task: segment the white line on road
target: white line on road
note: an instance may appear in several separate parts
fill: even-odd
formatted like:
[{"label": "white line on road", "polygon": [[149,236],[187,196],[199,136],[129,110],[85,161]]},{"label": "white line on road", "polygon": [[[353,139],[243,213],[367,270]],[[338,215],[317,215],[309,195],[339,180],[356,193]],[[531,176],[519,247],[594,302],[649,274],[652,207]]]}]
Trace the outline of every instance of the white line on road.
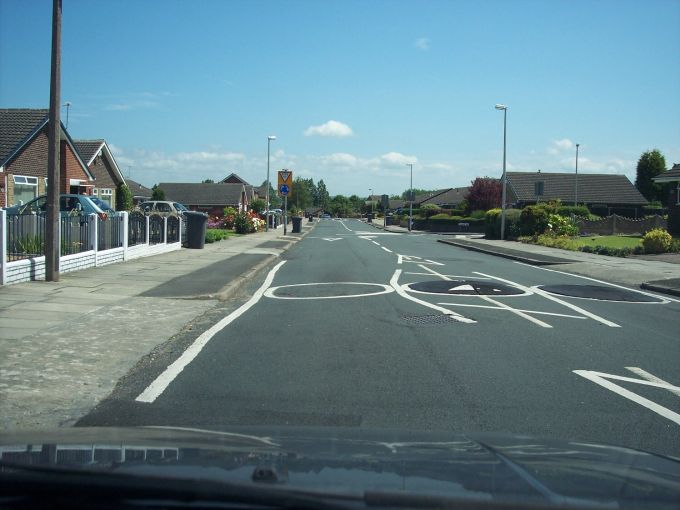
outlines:
[{"label": "white line on road", "polygon": [[624,367],[628,370],[634,373],[651,382],[656,383],[660,385],[669,391],[677,396],[680,396],[680,388],[677,387],[669,383],[638,367]]},{"label": "white line on road", "polygon": [[401,286],[398,282],[402,270],[397,269],[391,279],[390,284],[401,297],[419,304],[436,310],[445,315],[450,316],[456,321],[471,324],[477,323],[475,321],[465,317],[453,311],[416,298],[408,294]]},{"label": "white line on road", "polygon": [[[586,317],[559,313],[531,310],[517,309],[520,311],[525,313],[558,317],[584,320],[588,319]],[[506,309],[495,306],[487,305],[482,305],[463,303],[454,303],[440,302],[436,304],[447,306],[451,306],[468,307],[489,309],[496,310],[500,310],[502,311]]]},{"label": "white line on road", "polygon": [[137,402],[152,403],[156,400],[183,370],[188,364],[192,362],[210,340],[220,331],[247,311],[259,301],[267,289],[272,283],[275,275],[278,270],[286,261],[281,261],[271,269],[262,285],[253,295],[249,300],[203,333],[196,339],[190,347],[185,350],[183,354],[170,365],[135,399]]},{"label": "white line on road", "polygon": [[[546,328],[552,328],[552,326],[523,312],[523,311],[516,309],[506,304],[495,300],[485,295],[478,295],[476,296],[487,302],[494,304],[499,308],[504,309],[513,313],[539,326]],[[438,276],[446,281],[451,281],[447,276],[437,272],[423,265],[418,265],[424,270],[429,272],[434,275]]]},{"label": "white line on road", "polygon": [[487,277],[515,286],[528,292],[534,291],[537,294],[547,299],[558,303],[607,326],[617,328],[621,326],[601,317],[573,304],[553,296],[542,290],[537,288],[531,289],[523,285],[498,277],[479,272],[473,272],[476,274]]},{"label": "white line on road", "polygon": [[383,246],[380,247],[385,251],[389,253],[393,253],[392,250],[389,249]]},{"label": "white line on road", "polygon": [[650,400],[609,381],[608,379],[614,379],[623,380],[639,384],[645,384],[660,387],[664,386],[641,380],[617,376],[609,374],[586,370],[573,370],[574,373],[591,381],[605,388],[647,408],[668,419],[680,425],[680,414],[674,412]]},{"label": "white line on road", "polygon": [[589,277],[566,272],[539,266],[529,265],[515,260],[515,264],[520,264],[528,267],[561,274],[592,281],[614,287],[639,293],[650,297],[654,297],[663,300],[665,304],[672,302],[680,303],[680,299],[677,299],[670,297],[640,290],[609,282]]},{"label": "white line on road", "polygon": [[379,246],[381,246],[379,243],[373,240],[371,242],[376,245]]},{"label": "white line on road", "polygon": [[[427,276],[431,276],[431,273],[411,272],[406,272],[406,271],[402,274],[406,275]],[[449,278],[454,279],[468,279],[471,277],[468,275],[444,275]],[[479,280],[489,280],[489,278],[477,277],[474,279]]]},{"label": "white line on road", "polygon": [[352,230],[348,227],[347,226],[344,221],[340,221],[341,225],[347,230],[351,232],[355,232]]}]

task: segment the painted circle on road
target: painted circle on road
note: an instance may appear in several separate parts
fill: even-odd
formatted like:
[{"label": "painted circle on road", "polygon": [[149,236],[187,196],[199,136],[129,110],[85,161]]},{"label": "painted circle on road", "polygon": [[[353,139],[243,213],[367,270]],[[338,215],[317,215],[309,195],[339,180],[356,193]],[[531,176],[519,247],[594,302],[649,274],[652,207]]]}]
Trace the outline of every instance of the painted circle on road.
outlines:
[{"label": "painted circle on road", "polygon": [[595,285],[542,285],[535,287],[550,294],[579,298],[607,301],[627,302],[634,303],[664,303],[664,300],[653,296],[621,288]]},{"label": "painted circle on road", "polygon": [[434,281],[418,282],[405,285],[406,288],[415,292],[429,294],[437,294],[471,296],[514,296],[527,294],[524,290],[517,287],[498,282],[485,281],[477,280],[438,280]]},{"label": "painted circle on road", "polygon": [[392,287],[384,284],[357,282],[321,282],[315,283],[294,284],[274,287],[271,287],[263,294],[267,297],[277,299],[302,300],[327,299],[336,299],[353,298],[375,296],[395,292]]}]

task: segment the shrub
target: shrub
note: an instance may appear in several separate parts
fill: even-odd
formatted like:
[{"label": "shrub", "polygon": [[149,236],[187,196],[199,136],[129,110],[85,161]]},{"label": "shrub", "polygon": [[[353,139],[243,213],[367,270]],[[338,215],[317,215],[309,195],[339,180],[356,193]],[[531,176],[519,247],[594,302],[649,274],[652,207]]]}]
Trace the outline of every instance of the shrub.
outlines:
[{"label": "shrub", "polygon": [[543,233],[548,227],[548,217],[549,213],[548,208],[543,204],[538,205],[530,205],[522,209],[520,219],[520,229],[522,234],[527,235],[538,235]]},{"label": "shrub", "polygon": [[589,210],[585,205],[577,206],[568,206],[565,205],[557,207],[555,212],[559,215],[568,217],[573,215],[577,217],[588,218],[590,214]]},{"label": "shrub", "polygon": [[579,228],[571,218],[555,214],[549,214],[547,228],[545,232],[558,236],[568,236],[573,237],[579,234]]},{"label": "shrub", "polygon": [[540,245],[550,247],[564,249],[573,251],[577,249],[577,245],[574,240],[570,237],[561,235],[557,236],[550,234],[545,233],[538,236],[536,243]]},{"label": "shrub", "polygon": [[[469,215],[470,218],[477,219],[484,219],[486,214],[486,211],[482,210],[474,210],[476,211],[472,211]],[[452,214],[454,214],[453,211]]]},{"label": "shrub", "polygon": [[246,234],[254,232],[255,228],[250,218],[247,213],[242,212],[235,215],[234,224],[234,228],[237,233],[242,234]]},{"label": "shrub", "polygon": [[228,206],[223,209],[224,216],[235,216],[238,212],[235,208]]},{"label": "shrub", "polygon": [[671,240],[671,245],[669,251],[669,252],[676,253],[680,253],[680,238],[675,238]]},{"label": "shrub", "polygon": [[645,252],[653,254],[660,253],[666,253],[671,249],[672,237],[666,230],[659,228],[651,230],[644,235],[642,242]]},{"label": "shrub", "polygon": [[448,214],[444,213],[438,213],[440,214],[436,214],[429,217],[430,220],[445,220],[458,219],[461,217],[459,216],[452,216]]},{"label": "shrub", "polygon": [[211,243],[225,239],[228,237],[228,231],[221,229],[206,229],[205,242],[207,243]]},{"label": "shrub", "polygon": [[434,204],[426,204],[421,207],[419,212],[421,216],[427,219],[434,215],[438,215],[442,213],[442,209]]},{"label": "shrub", "polygon": [[[486,212],[485,221],[485,234],[488,239],[499,239],[501,231],[501,215],[502,211],[499,207]],[[520,234],[520,219],[521,211],[517,209],[506,209],[506,224],[505,228],[506,239],[516,239]]]}]

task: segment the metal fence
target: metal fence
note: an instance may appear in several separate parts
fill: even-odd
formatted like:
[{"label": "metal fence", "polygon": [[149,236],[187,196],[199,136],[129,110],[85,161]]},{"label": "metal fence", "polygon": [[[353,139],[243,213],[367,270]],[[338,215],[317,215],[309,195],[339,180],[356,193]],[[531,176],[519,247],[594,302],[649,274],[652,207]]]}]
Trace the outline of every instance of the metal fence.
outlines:
[{"label": "metal fence", "polygon": [[104,219],[97,217],[97,239],[98,250],[101,251],[109,249],[118,248],[123,246],[123,240],[122,235],[124,226],[123,223],[125,219],[122,215],[112,215]]},{"label": "metal fence", "polygon": [[128,227],[128,246],[133,246],[146,243],[146,217],[142,212],[134,211],[129,214]]},{"label": "metal fence", "polygon": [[163,216],[156,214],[151,214],[149,217],[149,244],[152,245],[159,244],[164,242],[164,228],[165,222]]},{"label": "metal fence", "polygon": [[[7,217],[6,223],[7,227],[7,262],[44,256],[45,252],[46,215],[12,215]],[[65,215],[60,218],[61,256],[74,254],[93,249],[90,243],[92,222],[87,215]]]},{"label": "metal fence", "polygon": [[169,216],[167,219],[167,243],[179,242],[181,237],[180,228],[180,219],[176,216]]}]

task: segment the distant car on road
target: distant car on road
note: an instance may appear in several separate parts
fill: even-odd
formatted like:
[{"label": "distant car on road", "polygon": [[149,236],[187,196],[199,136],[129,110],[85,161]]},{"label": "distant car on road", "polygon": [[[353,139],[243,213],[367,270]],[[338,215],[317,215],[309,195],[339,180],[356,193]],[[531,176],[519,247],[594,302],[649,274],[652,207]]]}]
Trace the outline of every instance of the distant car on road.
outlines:
[{"label": "distant car on road", "polygon": [[177,215],[182,215],[189,211],[183,204],[171,201],[148,201],[140,203],[139,207],[145,214],[156,213],[162,215],[168,215],[172,214]]},{"label": "distant car on road", "polygon": [[[74,194],[62,194],[59,199],[61,216],[72,215],[98,214],[100,217],[104,218],[108,215],[94,202],[90,196]],[[42,195],[21,205],[17,205],[7,208],[6,211],[8,216],[25,215],[33,214],[34,215],[46,214],[47,196]]]},{"label": "distant car on road", "polygon": [[329,219],[331,218],[330,214],[325,213],[321,215],[321,218],[325,219]]}]

